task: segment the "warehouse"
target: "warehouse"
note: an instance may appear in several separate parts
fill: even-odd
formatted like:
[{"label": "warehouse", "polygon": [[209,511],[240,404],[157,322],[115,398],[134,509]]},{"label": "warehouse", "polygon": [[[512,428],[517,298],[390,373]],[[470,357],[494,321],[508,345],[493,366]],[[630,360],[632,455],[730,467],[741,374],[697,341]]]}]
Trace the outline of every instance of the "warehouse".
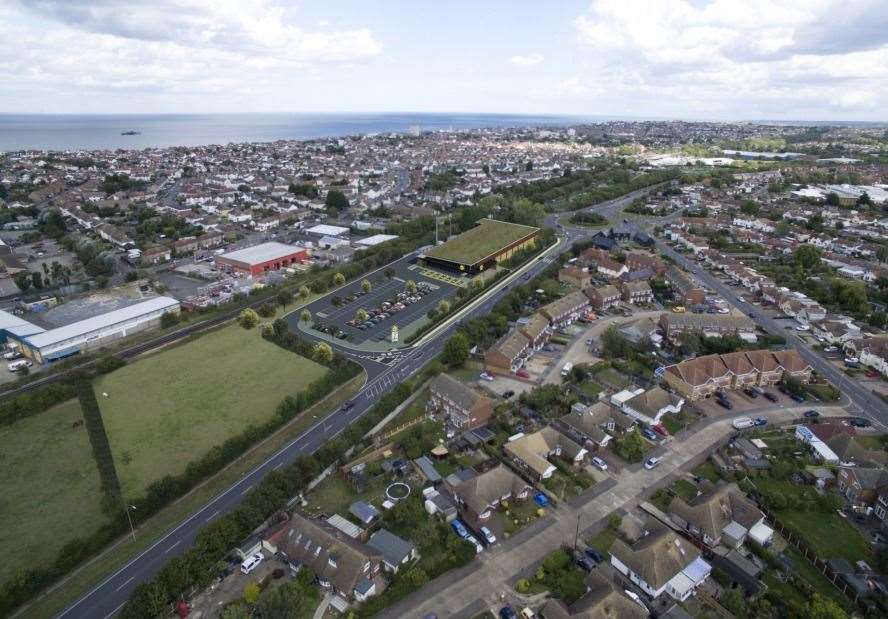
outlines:
[{"label": "warehouse", "polygon": [[295,264],[303,263],[309,259],[309,252],[302,247],[276,242],[269,242],[216,256],[216,264],[220,269],[257,276],[269,271],[276,270]]},{"label": "warehouse", "polygon": [[[181,307],[176,299],[161,296],[153,298],[100,315],[49,330],[44,330],[30,323],[14,325],[6,331],[7,338],[18,343],[24,355],[40,363],[53,361],[103,346],[109,342],[158,324],[164,313],[177,313]],[[26,324],[33,333],[24,336],[19,334],[25,332]]]},{"label": "warehouse", "polygon": [[431,249],[422,257],[427,265],[470,274],[477,274],[511,257],[517,252],[535,247],[540,233],[539,228],[489,219],[481,219],[475,227]]}]

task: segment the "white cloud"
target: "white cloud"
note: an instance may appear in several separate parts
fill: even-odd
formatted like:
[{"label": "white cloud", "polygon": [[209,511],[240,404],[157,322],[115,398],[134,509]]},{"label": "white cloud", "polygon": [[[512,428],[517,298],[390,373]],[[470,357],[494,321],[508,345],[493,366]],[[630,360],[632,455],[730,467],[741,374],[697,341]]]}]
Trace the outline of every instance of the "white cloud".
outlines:
[{"label": "white cloud", "polygon": [[516,55],[511,57],[510,61],[513,65],[525,67],[541,64],[544,60],[544,55],[537,53],[533,53],[526,55]]}]

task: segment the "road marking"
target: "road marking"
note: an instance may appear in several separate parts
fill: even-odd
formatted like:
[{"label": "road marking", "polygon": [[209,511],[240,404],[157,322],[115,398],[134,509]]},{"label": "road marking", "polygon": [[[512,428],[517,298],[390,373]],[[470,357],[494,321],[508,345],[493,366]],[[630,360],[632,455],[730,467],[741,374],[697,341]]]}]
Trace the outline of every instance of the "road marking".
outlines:
[{"label": "road marking", "polygon": [[283,464],[283,462],[279,462],[278,464],[274,466],[272,470],[278,470]]},{"label": "road marking", "polygon": [[115,589],[117,590],[115,591],[119,591],[132,581],[134,580],[135,576],[132,576]]},{"label": "road marking", "polygon": [[220,510],[216,510],[209,516],[205,519],[205,522],[209,522],[211,520],[220,513]]},{"label": "road marking", "polygon": [[111,617],[117,613],[126,603],[127,602],[123,602],[113,610],[107,615],[106,615],[104,619],[107,619]]},{"label": "road marking", "polygon": [[252,484],[239,493],[242,495],[246,494],[248,492],[252,489]]},{"label": "road marking", "polygon": [[182,540],[178,540],[169,547],[164,552],[165,554],[168,553],[174,549],[181,541]]}]

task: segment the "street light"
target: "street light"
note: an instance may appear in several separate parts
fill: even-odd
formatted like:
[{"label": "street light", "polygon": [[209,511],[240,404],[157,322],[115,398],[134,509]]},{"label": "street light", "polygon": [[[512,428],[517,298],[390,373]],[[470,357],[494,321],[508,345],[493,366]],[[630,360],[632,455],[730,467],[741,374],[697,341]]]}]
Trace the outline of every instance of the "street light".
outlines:
[{"label": "street light", "polygon": [[130,505],[126,504],[125,507],[125,511],[131,531],[132,540],[135,541],[135,534],[134,529],[133,522],[130,515],[130,510],[134,511],[137,509],[134,505]]}]

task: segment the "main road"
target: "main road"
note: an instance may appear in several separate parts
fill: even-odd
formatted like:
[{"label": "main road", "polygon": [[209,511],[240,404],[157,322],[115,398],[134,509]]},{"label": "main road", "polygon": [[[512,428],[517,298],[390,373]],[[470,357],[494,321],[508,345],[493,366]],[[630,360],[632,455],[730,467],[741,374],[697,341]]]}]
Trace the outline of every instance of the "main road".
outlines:
[{"label": "main road", "polygon": [[[392,388],[415,374],[429,361],[440,353],[446,340],[454,333],[459,319],[486,315],[510,288],[521,283],[520,276],[527,273],[534,277],[544,270],[556,256],[569,250],[573,242],[588,236],[588,231],[570,227],[561,229],[561,241],[541,259],[536,259],[496,286],[493,291],[454,315],[446,325],[439,328],[416,345],[394,352],[391,363],[385,364],[350,349],[338,347],[340,351],[362,365],[367,373],[367,381],[354,400],[354,406],[348,410],[337,410],[323,418],[246,475],[233,485],[219,494],[77,600],[57,616],[69,619],[104,619],[117,613],[137,585],[150,579],[171,559],[191,547],[199,531],[215,519],[236,509],[247,493],[271,471],[279,469],[295,461],[299,456],[311,454],[369,411],[378,399]],[[606,211],[617,212],[647,190],[640,190],[600,205]],[[547,226],[557,226],[559,216],[549,215],[545,222]]]}]

